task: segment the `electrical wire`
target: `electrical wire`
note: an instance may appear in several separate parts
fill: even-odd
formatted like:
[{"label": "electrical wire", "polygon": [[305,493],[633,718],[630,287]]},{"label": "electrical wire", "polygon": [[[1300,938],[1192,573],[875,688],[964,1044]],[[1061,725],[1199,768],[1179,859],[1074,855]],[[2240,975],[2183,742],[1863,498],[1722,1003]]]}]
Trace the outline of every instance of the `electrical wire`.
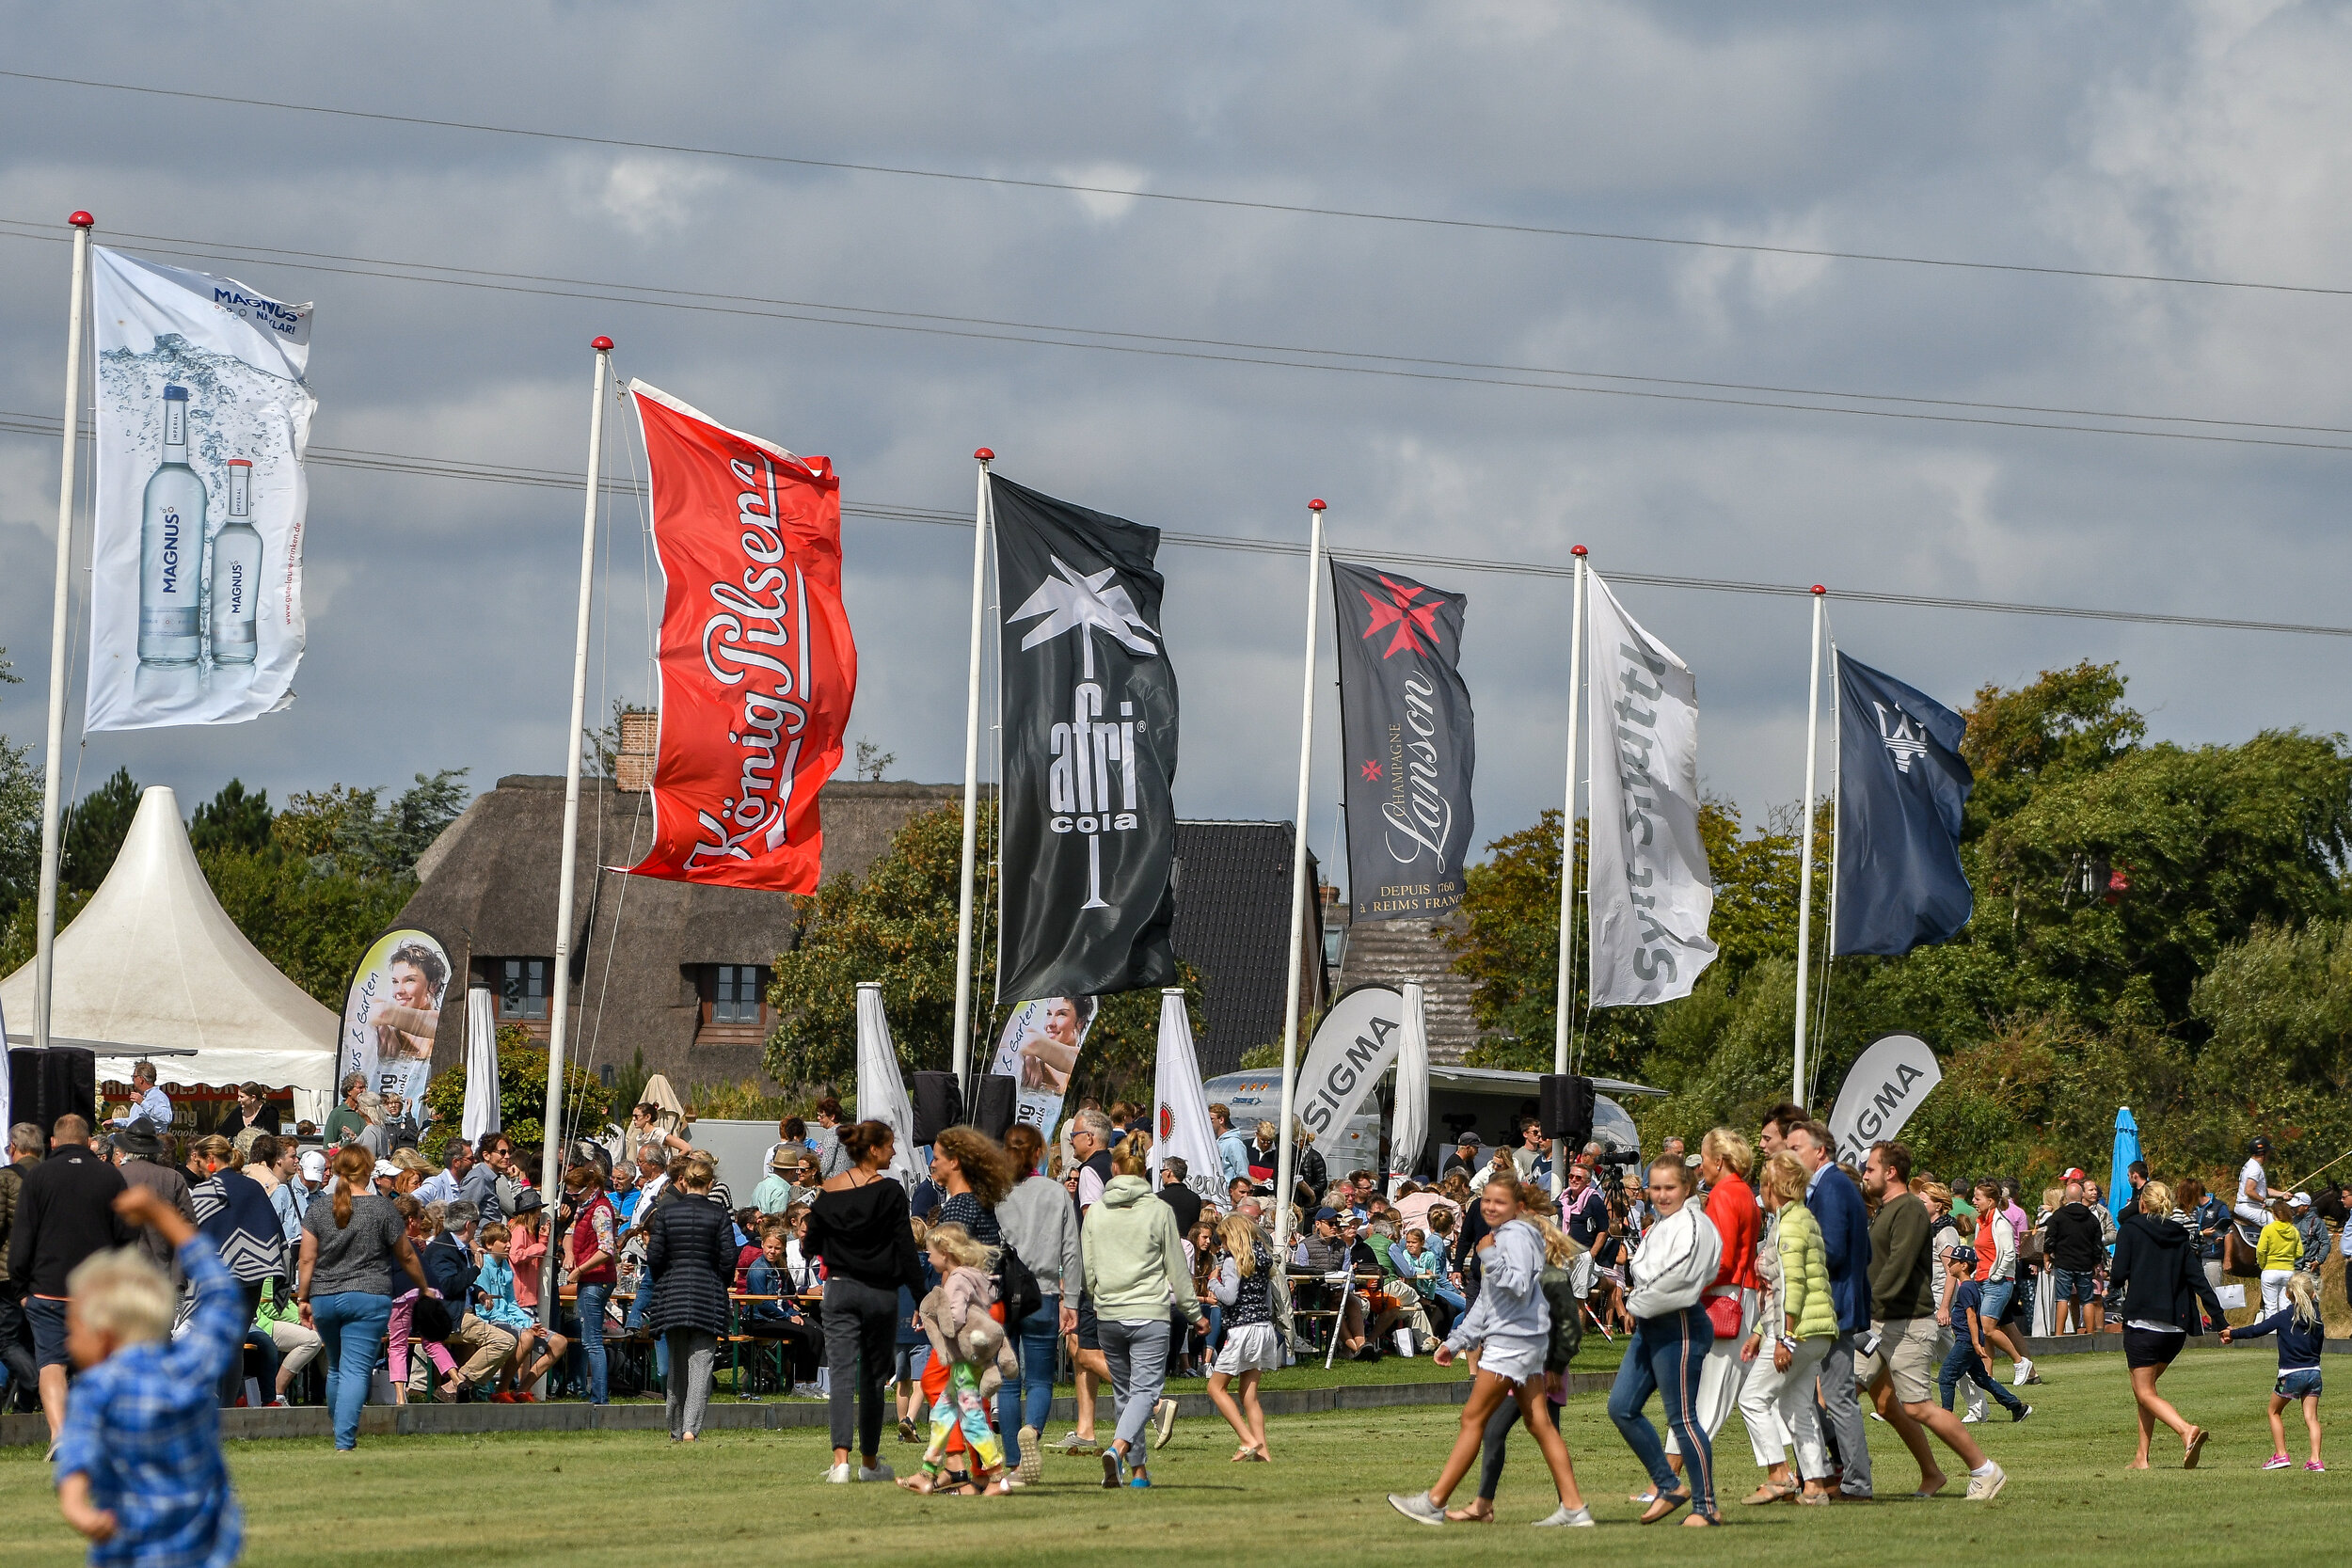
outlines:
[{"label": "electrical wire", "polygon": [[1152,191],[1073,182],[977,173],[589,135],[159,87],[2,69],[0,77],[82,88],[543,141],[983,186],[1114,198],[1168,204],[1412,226],[1455,230],[2033,276],[2199,287],[2333,297],[2352,296],[2352,288],[2177,274],[2145,273],[1920,255],[1812,247],[1315,205],[1199,193]]},{"label": "electrical wire", "polygon": [[[1833,595],[1845,601],[1909,608],[2306,636],[2352,637],[2352,626],[2101,608],[1971,599],[1954,596],[1840,588]],[[376,472],[569,490],[582,483],[578,475],[551,469],[313,446],[306,460],[325,466]],[[1371,563],[1538,578],[1571,579],[1574,565],[1438,555],[1422,552],[1359,548],[1344,551],[1344,559]],[[1705,578],[1612,569],[1610,581],[1672,590],[1804,598],[1811,596],[1810,585]],[[1181,547],[1303,557],[1304,542],[1163,530],[1162,543]],[[964,529],[972,527],[970,515],[945,509],[879,502],[843,504],[844,516]],[[0,434],[56,438],[58,422],[34,415],[0,411]],[[607,478],[607,488],[643,496],[642,481]]]},{"label": "electrical wire", "polygon": [[[812,325],[1176,359],[1513,389],[1918,422],[2316,451],[2352,451],[2352,443],[2221,433],[2230,430],[2352,436],[2346,427],[1800,388],[1288,345],[851,306],[319,253],[124,233],[157,253],[214,261],[254,260],[296,270]],[[50,226],[0,217],[0,238],[65,244]],[[2070,422],[2082,420],[2133,420],[2143,424],[2210,426],[2202,430]],[[1531,375],[1575,379],[1533,381]]]}]

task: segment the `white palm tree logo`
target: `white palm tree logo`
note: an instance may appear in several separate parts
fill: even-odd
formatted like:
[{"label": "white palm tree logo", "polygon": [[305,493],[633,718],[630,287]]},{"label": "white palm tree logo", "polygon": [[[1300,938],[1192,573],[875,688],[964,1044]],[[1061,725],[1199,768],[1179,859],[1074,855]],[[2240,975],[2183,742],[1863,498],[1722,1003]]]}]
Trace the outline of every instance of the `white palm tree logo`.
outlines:
[{"label": "white palm tree logo", "polygon": [[1040,616],[1046,618],[1028,630],[1020,646],[1025,652],[1074,628],[1081,632],[1085,679],[1094,678],[1090,628],[1102,628],[1135,655],[1151,657],[1158,652],[1151,639],[1156,633],[1140,616],[1126,588],[1115,581],[1116,568],[1106,568],[1096,574],[1081,574],[1056,556],[1048,556],[1057,575],[1046,578],[1009,620],[1015,623]]}]

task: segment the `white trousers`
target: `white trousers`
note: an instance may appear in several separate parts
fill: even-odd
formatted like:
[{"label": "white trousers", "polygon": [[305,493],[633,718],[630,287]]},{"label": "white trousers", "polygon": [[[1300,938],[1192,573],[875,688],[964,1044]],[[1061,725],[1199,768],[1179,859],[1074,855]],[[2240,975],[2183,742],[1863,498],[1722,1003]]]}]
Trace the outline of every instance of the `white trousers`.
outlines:
[{"label": "white trousers", "polygon": [[1822,1338],[1798,1340],[1787,1373],[1775,1370],[1770,1341],[1748,1367],[1738,1401],[1756,1464],[1761,1467],[1785,1463],[1793,1445],[1800,1479],[1821,1480],[1831,1471],[1814,1396],[1823,1358],[1836,1341]]},{"label": "white trousers", "polygon": [[2281,1309],[2286,1303],[2286,1284],[2292,1277],[2295,1271],[2290,1269],[2267,1269],[2263,1271],[2260,1277],[2261,1307],[2263,1315],[2266,1317]]}]

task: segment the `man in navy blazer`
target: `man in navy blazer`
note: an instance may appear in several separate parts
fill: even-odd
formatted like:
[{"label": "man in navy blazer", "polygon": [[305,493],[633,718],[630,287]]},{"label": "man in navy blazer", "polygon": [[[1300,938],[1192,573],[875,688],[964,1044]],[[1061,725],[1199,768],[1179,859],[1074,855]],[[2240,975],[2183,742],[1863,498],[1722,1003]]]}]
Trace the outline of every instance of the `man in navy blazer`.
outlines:
[{"label": "man in navy blazer", "polygon": [[1835,1346],[1821,1363],[1820,1376],[1823,1404],[1843,1465],[1841,1492],[1848,1499],[1871,1500],[1872,1483],[1865,1421],[1856,1392],[1856,1341],[1870,1331],[1871,1305],[1868,1274],[1871,1258],[1868,1220],[1859,1189],[1834,1163],[1836,1142],[1825,1124],[1816,1121],[1800,1124],[1787,1132],[1787,1146],[1810,1171],[1806,1205],[1821,1229],[1840,1333]]}]

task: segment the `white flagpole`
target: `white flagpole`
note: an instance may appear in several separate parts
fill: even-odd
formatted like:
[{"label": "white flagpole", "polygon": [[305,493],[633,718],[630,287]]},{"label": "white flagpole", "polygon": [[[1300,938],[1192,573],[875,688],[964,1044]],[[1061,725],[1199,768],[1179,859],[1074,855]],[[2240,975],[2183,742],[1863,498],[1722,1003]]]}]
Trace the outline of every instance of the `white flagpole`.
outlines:
[{"label": "white flagpole", "polygon": [[1797,956],[1797,979],[1792,1101],[1801,1105],[1806,1105],[1806,1081],[1808,975],[1810,935],[1810,889],[1812,878],[1819,693],[1826,589],[1818,583],[1812,587],[1814,611],[1812,623],[1804,782],[1800,877],[1800,917]]},{"label": "white flagpole", "polygon": [[40,874],[37,899],[34,1045],[44,1052],[49,1046],[53,996],[53,971],[58,871],[61,768],[69,664],[67,627],[71,583],[72,519],[75,484],[88,240],[94,217],[78,210],[68,220],[74,231],[69,317],[69,350],[67,357],[50,664]]},{"label": "white flagpole", "polygon": [[964,767],[964,784],[952,1066],[960,1089],[966,1082],[970,1059],[977,784],[986,554],[991,511],[989,482],[993,451],[985,447],[976,450],[977,478]]},{"label": "white flagpole", "polygon": [[[1580,707],[1583,682],[1583,624],[1587,549],[1580,544],[1571,547],[1574,563],[1565,778],[1562,835],[1562,882],[1559,911],[1559,952],[1557,960],[1554,1073],[1568,1073],[1573,981],[1571,946],[1574,926],[1574,830],[1579,763]],[[1564,1185],[1568,1156],[1565,1139],[1554,1139],[1551,1153],[1554,1189],[1557,1193]]]},{"label": "white flagpole", "polygon": [[1311,531],[1296,816],[1295,827],[1280,1105],[1277,1185],[1273,1240],[1278,1263],[1288,1257],[1288,1234],[1293,1195],[1295,1096],[1303,954],[1303,919],[1307,905],[1307,818],[1309,811],[1320,578],[1320,556],[1326,503],[1318,499],[1310,501]]},{"label": "white flagpole", "polygon": [[[581,736],[584,721],[604,409],[603,401],[613,341],[601,335],[591,341],[596,354],[576,627],[575,656],[566,745],[565,785],[554,955],[548,1065],[543,1115],[541,1190],[551,1217],[560,1187],[565,1139],[562,1119],[579,811]],[[551,1328],[555,1313],[554,1267],[558,1248],[548,1247],[540,1299],[540,1323]]]},{"label": "white flagpole", "polygon": [[1838,865],[1838,818],[1842,804],[1842,689],[1837,678],[1837,648],[1833,636],[1829,644],[1829,667],[1832,677],[1833,748],[1832,752],[1832,811],[1829,853],[1829,930],[1820,991],[1816,1003],[1824,1030],[1831,980],[1834,971],[1835,946],[1839,889]]}]

